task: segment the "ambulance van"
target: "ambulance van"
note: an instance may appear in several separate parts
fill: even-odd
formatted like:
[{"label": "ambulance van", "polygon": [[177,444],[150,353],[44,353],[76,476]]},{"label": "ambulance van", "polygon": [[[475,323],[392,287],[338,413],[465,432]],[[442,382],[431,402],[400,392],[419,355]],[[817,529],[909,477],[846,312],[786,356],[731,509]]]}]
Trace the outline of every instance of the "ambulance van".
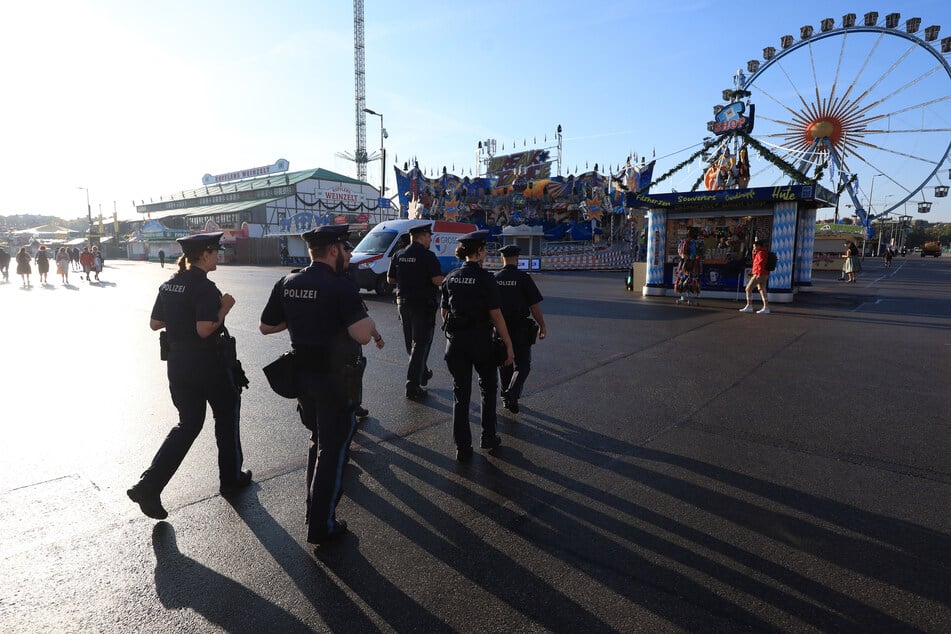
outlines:
[{"label": "ambulance van", "polygon": [[460,266],[461,262],[455,256],[455,250],[458,244],[458,238],[479,229],[475,224],[425,220],[390,220],[376,225],[360,242],[353,251],[350,264],[351,277],[360,289],[374,290],[378,295],[390,295],[394,289],[387,281],[387,274],[393,255],[410,243],[410,230],[415,227],[428,224],[433,225],[433,233],[430,250],[435,253],[441,265],[444,274]]}]

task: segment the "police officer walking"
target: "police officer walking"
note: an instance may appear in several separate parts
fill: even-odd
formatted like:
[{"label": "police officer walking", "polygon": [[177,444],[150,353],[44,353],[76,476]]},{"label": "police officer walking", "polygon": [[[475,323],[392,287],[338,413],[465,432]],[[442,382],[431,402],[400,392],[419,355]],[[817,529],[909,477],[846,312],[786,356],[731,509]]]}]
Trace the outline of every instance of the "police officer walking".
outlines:
[{"label": "police officer walking", "polygon": [[206,274],[216,269],[222,232],[189,236],[179,239],[183,254],[178,262],[178,272],[161,286],[151,314],[150,325],[152,330],[165,329],[167,340],[167,372],[172,400],[179,412],[179,422],[169,433],[139,482],[127,491],[128,496],[139,505],[144,515],[162,520],[168,516],[160,498],[161,493],[180,465],[203,426],[207,405],[211,406],[214,417],[221,494],[227,495],[251,484],[252,472],[241,470],[243,459],[239,432],[240,388],[248,384],[236,358],[233,340],[224,325],[225,318],[236,302],[230,294],[222,294]]},{"label": "police officer walking", "polygon": [[497,360],[494,356],[493,343],[493,327],[505,345],[505,365],[513,362],[513,348],[500,308],[499,292],[494,276],[480,266],[486,255],[487,231],[476,231],[461,237],[455,252],[457,258],[466,260],[463,266],[449,273],[441,285],[441,307],[447,339],[445,359],[453,381],[453,434],[457,449],[456,460],[466,463],[472,456],[472,437],[468,418],[472,384],[472,368],[478,373],[482,400],[482,423],[481,448],[491,450],[501,445],[501,438],[496,434]]},{"label": "police officer walking", "polygon": [[406,398],[419,399],[428,394],[424,388],[433,374],[427,364],[435,328],[438,292],[444,278],[438,258],[430,249],[432,234],[432,223],[427,223],[411,228],[412,243],[393,257],[387,276],[388,283],[396,285],[398,311],[403,328],[405,347],[410,359],[407,371]]},{"label": "police officer walking", "polygon": [[495,273],[496,282],[499,287],[501,302],[501,310],[513,344],[514,356],[514,364],[499,367],[501,387],[500,391],[504,407],[513,413],[519,413],[518,402],[525,382],[531,370],[531,347],[534,343],[537,329],[537,339],[543,339],[548,335],[540,305],[543,298],[530,275],[518,269],[518,257],[521,249],[515,245],[508,245],[498,250],[503,259],[503,268]]},{"label": "police officer walking", "polygon": [[362,346],[372,341],[382,350],[384,343],[355,286],[343,273],[349,266],[351,249],[348,225],[321,226],[301,235],[307,243],[312,262],[308,267],[285,276],[275,284],[260,320],[260,331],[266,335],[285,330],[289,332],[297,367],[298,410],[303,424],[312,432],[307,464],[307,501],[308,543],[321,544],[338,537],[347,530],[346,522],[336,519],[335,510],[342,491],[343,466],[356,424],[354,394],[362,376]]}]

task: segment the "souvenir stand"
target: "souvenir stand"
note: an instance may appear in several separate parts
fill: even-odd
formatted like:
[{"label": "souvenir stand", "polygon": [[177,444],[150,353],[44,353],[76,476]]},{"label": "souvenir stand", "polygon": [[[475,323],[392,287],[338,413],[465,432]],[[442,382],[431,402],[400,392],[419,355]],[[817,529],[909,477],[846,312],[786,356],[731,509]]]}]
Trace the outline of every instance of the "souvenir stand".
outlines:
[{"label": "souvenir stand", "polygon": [[678,247],[694,235],[703,242],[703,261],[699,276],[700,291],[707,298],[733,300],[744,293],[744,287],[750,273],[752,240],[765,239],[769,249],[777,254],[777,268],[770,274],[768,298],[770,302],[790,303],[797,291],[811,285],[811,277],[817,208],[835,206],[835,194],[818,185],[791,185],[791,186],[720,190],[662,194],[639,194],[634,197],[635,205],[646,208],[648,220],[647,275],[642,291],[643,296],[681,296],[675,287],[681,263]]}]

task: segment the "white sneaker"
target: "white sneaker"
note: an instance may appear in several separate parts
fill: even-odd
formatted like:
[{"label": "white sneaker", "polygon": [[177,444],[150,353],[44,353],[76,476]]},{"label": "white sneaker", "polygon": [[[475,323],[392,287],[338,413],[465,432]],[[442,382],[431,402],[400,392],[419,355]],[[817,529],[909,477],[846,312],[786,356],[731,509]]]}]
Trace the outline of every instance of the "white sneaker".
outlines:
[{"label": "white sneaker", "polygon": [[770,314],[770,309],[767,307],[765,307],[761,309],[756,311],[757,314]]},{"label": "white sneaker", "polygon": [[754,309],[749,305],[748,305],[743,308],[738,310],[738,312],[745,313],[753,313]]}]

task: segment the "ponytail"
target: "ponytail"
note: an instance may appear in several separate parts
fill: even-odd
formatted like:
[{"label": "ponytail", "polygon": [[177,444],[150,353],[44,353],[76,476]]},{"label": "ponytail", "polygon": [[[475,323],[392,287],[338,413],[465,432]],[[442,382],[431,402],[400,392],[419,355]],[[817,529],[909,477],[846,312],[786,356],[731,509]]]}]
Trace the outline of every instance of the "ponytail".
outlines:
[{"label": "ponytail", "polygon": [[183,253],[179,258],[177,262],[179,269],[178,273],[184,273],[187,267],[186,262],[187,264],[187,256]]}]

